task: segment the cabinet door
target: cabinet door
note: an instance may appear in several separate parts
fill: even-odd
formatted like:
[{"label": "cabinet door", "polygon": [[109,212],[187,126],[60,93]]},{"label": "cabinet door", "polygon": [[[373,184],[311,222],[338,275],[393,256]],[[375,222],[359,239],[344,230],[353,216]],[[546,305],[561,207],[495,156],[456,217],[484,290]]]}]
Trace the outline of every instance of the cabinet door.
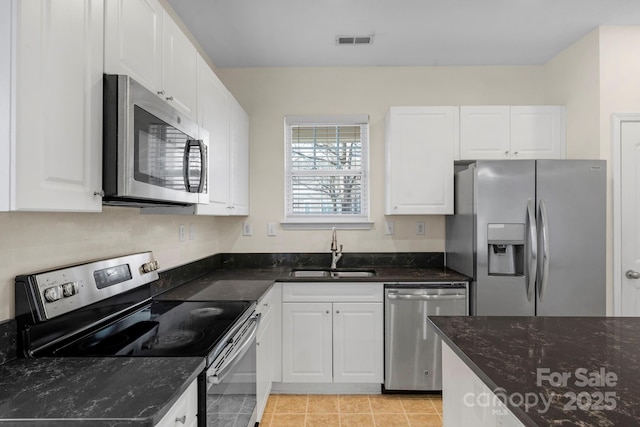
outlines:
[{"label": "cabinet door", "polygon": [[204,60],[200,56],[198,60],[197,79],[198,90],[197,97],[197,124],[207,130],[209,134],[208,173],[209,185],[208,189],[209,199],[209,204],[196,206],[196,213],[204,215],[229,215],[229,209],[230,170],[229,163],[229,145],[230,95],[222,83]]},{"label": "cabinet door", "polygon": [[461,106],[460,111],[460,160],[489,159],[510,159],[510,119],[510,106]]},{"label": "cabinet door", "polygon": [[401,214],[417,215],[428,214],[453,214],[453,177],[454,145],[458,143],[458,107],[392,107],[386,118],[385,140],[386,156],[386,215]]},{"label": "cabinet door", "polygon": [[197,50],[171,17],[165,11],[163,23],[163,96],[172,105],[192,118],[196,118],[196,109],[197,77]]},{"label": "cabinet door", "polygon": [[230,141],[230,151],[231,185],[230,192],[231,206],[230,215],[249,215],[249,118],[247,114],[238,102],[232,97],[231,102]]},{"label": "cabinet door", "polygon": [[103,28],[104,6],[102,0],[78,1],[41,0],[37,1],[17,1],[13,3],[17,9],[15,69],[15,154],[12,210],[67,211],[101,211],[101,198],[93,193],[101,191],[103,51]]},{"label": "cabinet door", "polygon": [[332,379],[332,303],[283,303],[283,339],[282,353],[283,367],[282,378],[283,382],[322,383],[330,383]]},{"label": "cabinet door", "polygon": [[561,106],[512,106],[511,111],[511,150],[513,159],[565,159],[565,142],[566,136],[565,107]]},{"label": "cabinet door", "polygon": [[105,73],[114,74],[127,74],[144,86],[155,92],[162,92],[162,59],[163,9],[157,0],[105,0]]},{"label": "cabinet door", "polygon": [[337,383],[383,383],[383,303],[333,303],[333,381]]}]

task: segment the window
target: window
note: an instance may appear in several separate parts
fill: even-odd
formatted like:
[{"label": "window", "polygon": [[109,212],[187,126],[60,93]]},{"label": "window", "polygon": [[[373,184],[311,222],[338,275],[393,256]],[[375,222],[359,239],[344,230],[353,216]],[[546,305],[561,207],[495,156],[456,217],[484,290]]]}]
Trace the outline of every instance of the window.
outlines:
[{"label": "window", "polygon": [[286,196],[286,217],[283,223],[284,228],[304,227],[309,228],[321,228],[333,226],[341,226],[345,228],[370,228],[369,216],[368,175],[368,116],[289,116],[285,118]]}]

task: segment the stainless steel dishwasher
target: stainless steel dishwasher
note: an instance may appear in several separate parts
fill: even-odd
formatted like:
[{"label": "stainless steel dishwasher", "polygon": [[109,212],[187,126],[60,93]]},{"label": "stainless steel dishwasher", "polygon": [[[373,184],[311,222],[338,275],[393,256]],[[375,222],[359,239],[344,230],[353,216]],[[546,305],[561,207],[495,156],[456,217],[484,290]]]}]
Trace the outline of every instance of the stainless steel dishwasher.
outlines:
[{"label": "stainless steel dishwasher", "polygon": [[440,283],[409,283],[385,284],[385,368],[384,389],[392,391],[437,391],[442,389],[441,358],[441,341],[426,316],[451,315],[468,315],[468,282],[442,282]]}]

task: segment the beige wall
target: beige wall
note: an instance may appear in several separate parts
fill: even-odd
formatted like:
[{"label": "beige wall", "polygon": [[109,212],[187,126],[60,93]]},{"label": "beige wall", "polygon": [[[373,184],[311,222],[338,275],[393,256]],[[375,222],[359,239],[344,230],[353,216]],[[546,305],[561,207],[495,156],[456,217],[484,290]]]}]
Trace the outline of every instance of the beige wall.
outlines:
[{"label": "beige wall", "polygon": [[[284,145],[283,120],[285,115],[302,114],[368,114],[370,118],[371,218],[375,223],[373,230],[339,230],[338,236],[346,251],[444,251],[444,216],[407,217],[391,216],[385,219],[394,221],[395,233],[392,237],[384,234],[384,141],[383,117],[390,106],[412,105],[539,104],[544,102],[542,67],[362,67],[358,68],[265,68],[217,69],[218,75],[247,111],[250,117],[250,154],[251,215],[248,219],[253,225],[253,237],[243,237],[232,243],[228,250],[235,252],[307,251],[322,252],[329,251],[331,233],[327,230],[279,230],[276,237],[267,236],[267,222],[280,222],[284,215]],[[415,235],[416,220],[426,221],[426,236]]]},{"label": "beige wall", "polygon": [[[43,213],[0,213],[0,321],[14,317],[14,279],[16,275],[88,260],[114,256],[140,251],[152,250],[162,270],[220,252],[218,225],[216,218],[164,215],[140,215],[139,209],[106,207],[102,214]],[[179,242],[178,224],[193,225],[196,239]]]}]

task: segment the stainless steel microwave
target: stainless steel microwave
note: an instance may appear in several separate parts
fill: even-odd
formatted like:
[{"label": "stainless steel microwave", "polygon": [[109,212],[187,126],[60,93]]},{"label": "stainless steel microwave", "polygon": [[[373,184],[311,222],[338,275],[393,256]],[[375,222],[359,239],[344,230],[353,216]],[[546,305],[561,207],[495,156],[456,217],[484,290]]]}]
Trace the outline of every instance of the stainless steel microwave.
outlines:
[{"label": "stainless steel microwave", "polygon": [[103,134],[103,203],[109,205],[148,206],[208,204],[207,171],[207,155],[208,133],[193,121],[171,106],[168,102],[126,75],[104,75]]}]

